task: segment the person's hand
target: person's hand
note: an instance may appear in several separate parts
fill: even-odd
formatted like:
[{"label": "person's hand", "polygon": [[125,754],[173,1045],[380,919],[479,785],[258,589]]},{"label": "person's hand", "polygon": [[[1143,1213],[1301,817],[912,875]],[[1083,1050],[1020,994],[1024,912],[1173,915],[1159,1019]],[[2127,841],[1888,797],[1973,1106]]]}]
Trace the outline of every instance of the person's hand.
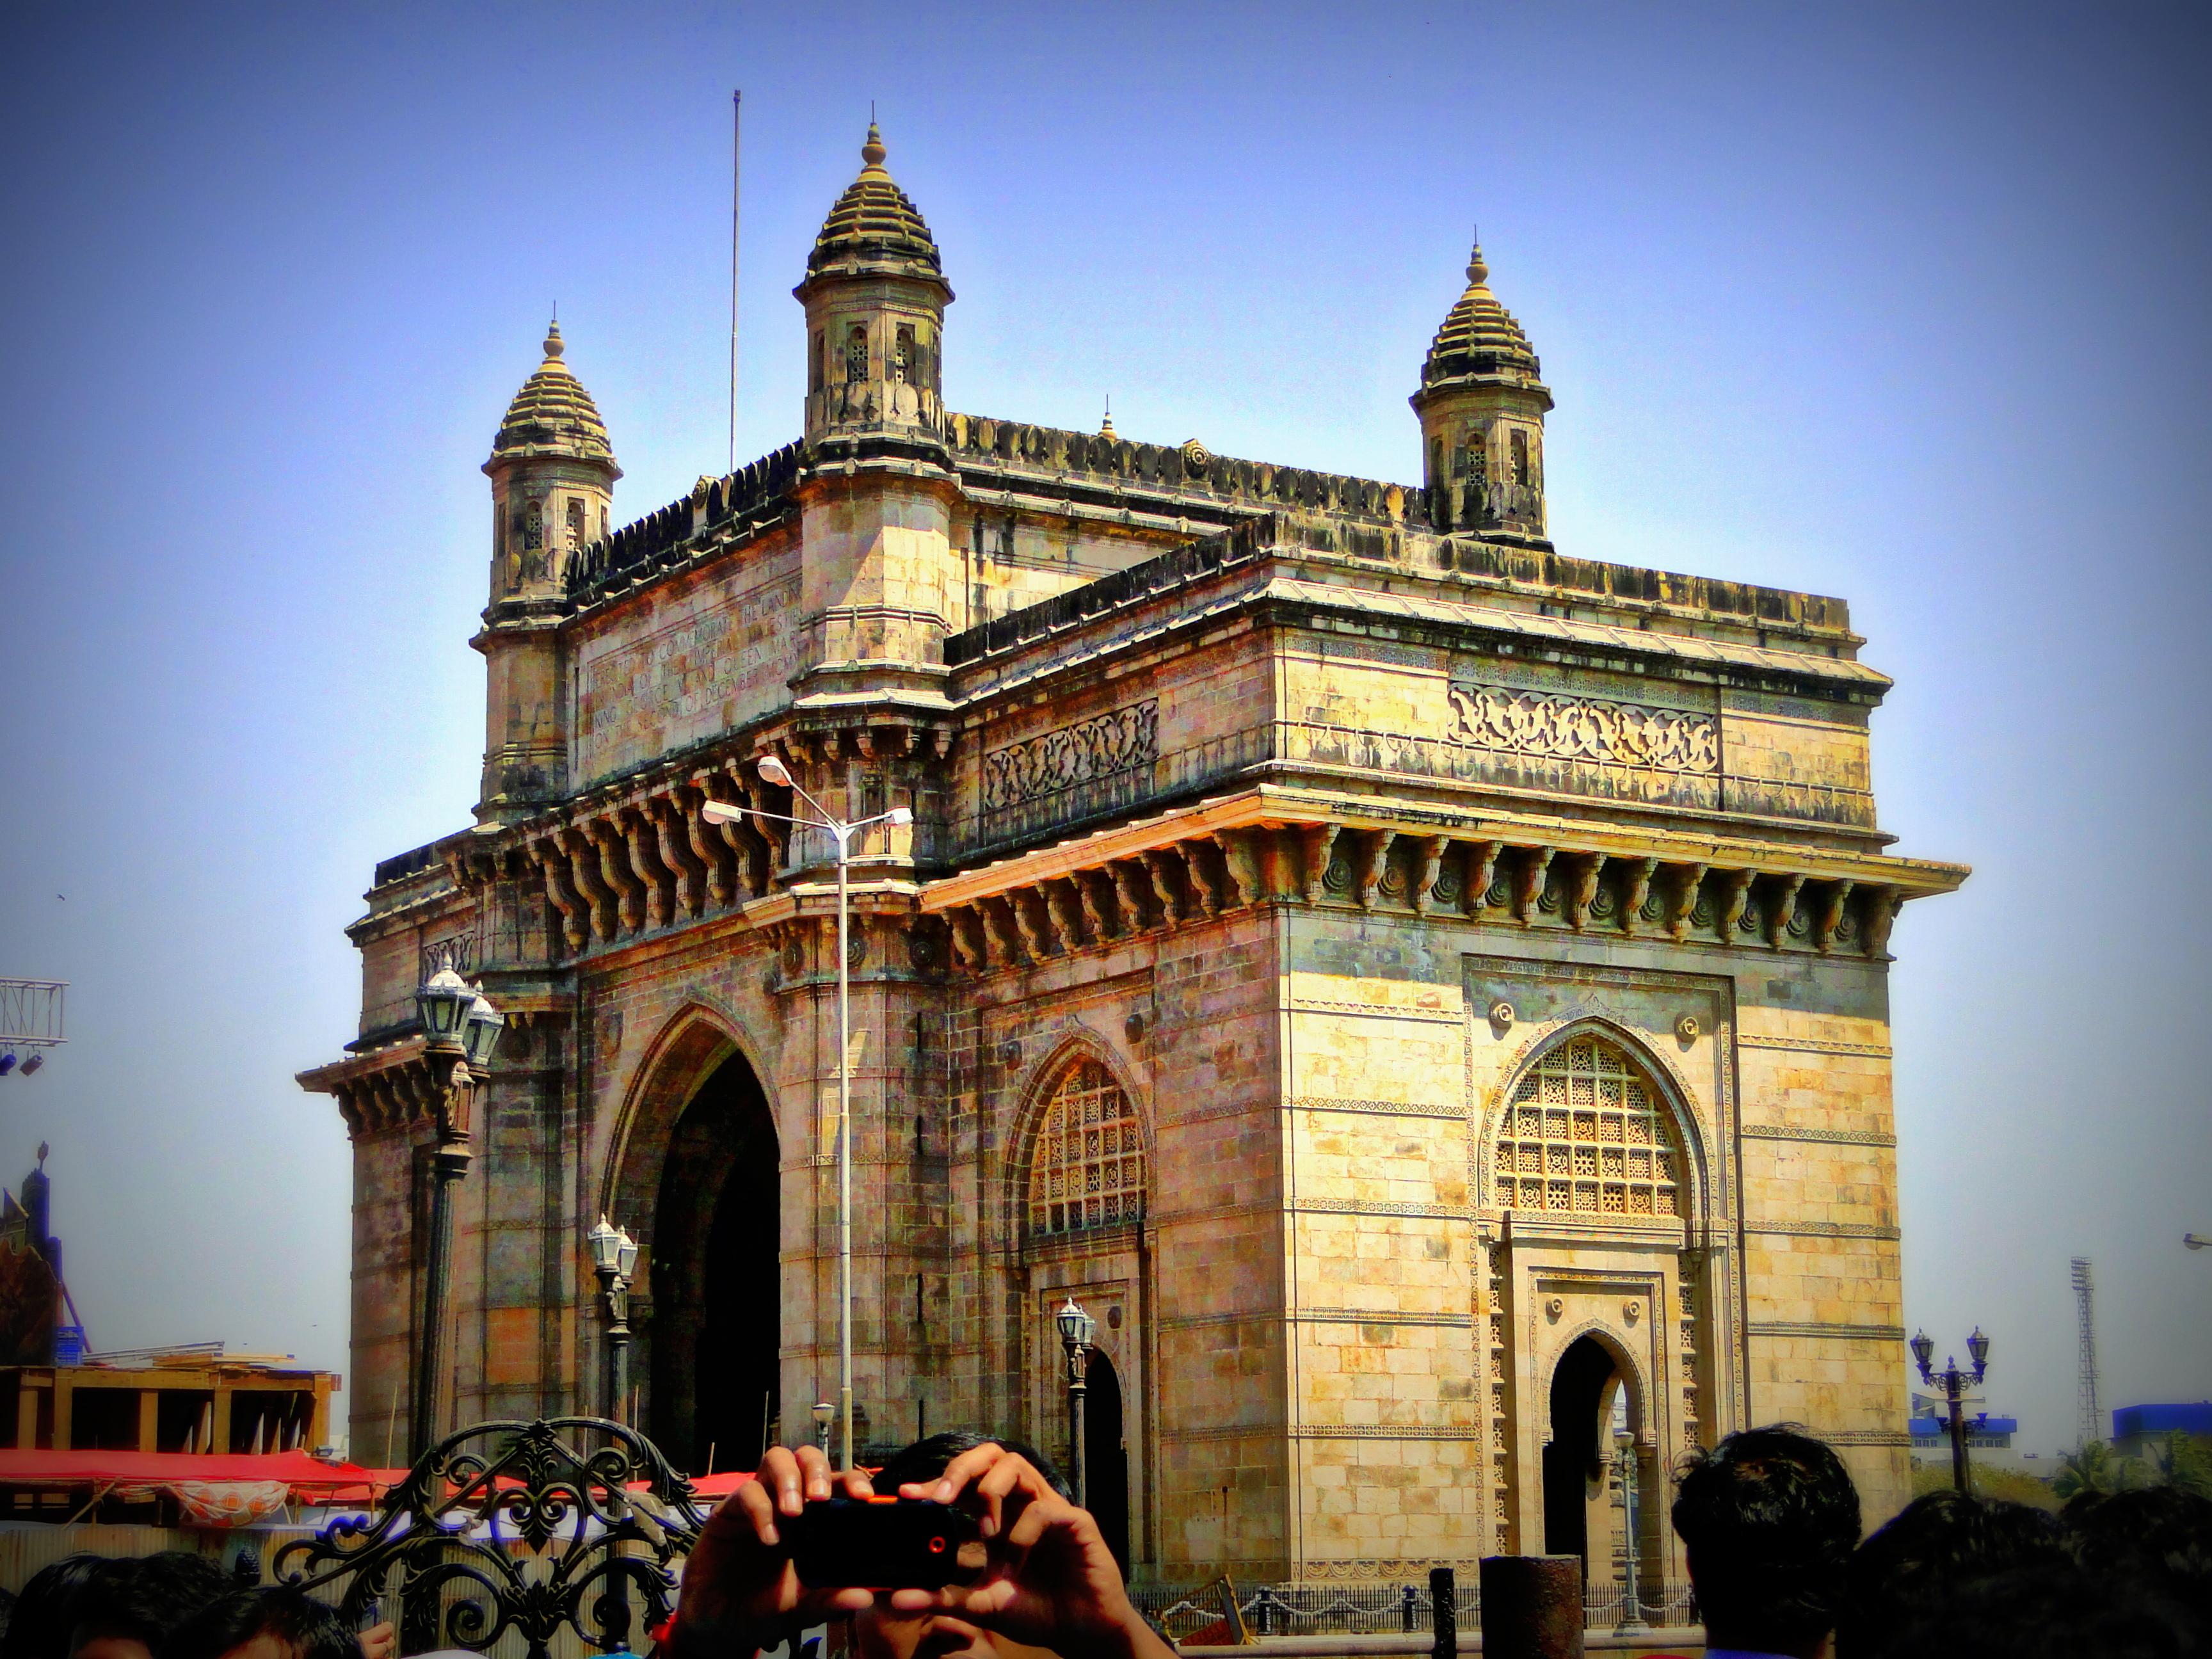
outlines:
[{"label": "person's hand", "polygon": [[742,1654],[775,1644],[811,1623],[871,1606],[872,1592],[862,1589],[816,1589],[803,1586],[781,1540],[777,1520],[799,1516],[807,1502],[827,1502],[840,1487],[847,1497],[865,1498],[873,1494],[867,1477],[857,1470],[838,1477],[822,1452],[811,1446],[796,1450],[772,1447],[762,1458],[754,1479],[738,1488],[711,1515],[685,1565],[674,1629],[685,1658],[710,1646]]},{"label": "person's hand", "polygon": [[1130,1601],[1119,1569],[1092,1516],[1060,1496],[1029,1462],[994,1443],[966,1451],[952,1462],[937,1482],[904,1485],[902,1496],[957,1504],[975,1516],[986,1547],[986,1568],[974,1582],[937,1591],[902,1589],[889,1598],[894,1613],[937,1614],[939,1626],[994,1632],[1025,1644],[1050,1649],[1066,1659],[1159,1659],[1174,1652],[1143,1620]]},{"label": "person's hand", "polygon": [[396,1659],[398,1647],[396,1627],[390,1620],[385,1620],[360,1631],[357,1640],[362,1659]]}]

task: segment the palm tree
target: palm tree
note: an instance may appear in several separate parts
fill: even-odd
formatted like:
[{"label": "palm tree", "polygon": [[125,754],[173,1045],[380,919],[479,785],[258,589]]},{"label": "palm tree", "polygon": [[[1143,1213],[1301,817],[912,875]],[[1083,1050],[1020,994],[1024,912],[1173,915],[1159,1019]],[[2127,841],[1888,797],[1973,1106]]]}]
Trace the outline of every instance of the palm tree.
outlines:
[{"label": "palm tree", "polygon": [[2173,1486],[2202,1497],[2212,1497],[2212,1441],[2177,1430],[2170,1431],[2150,1449],[2148,1471],[2150,1484]]},{"label": "palm tree", "polygon": [[2091,1441],[2072,1454],[2061,1454],[2061,1468],[2051,1481],[2052,1492],[2063,1501],[2081,1492],[2111,1493],[2124,1491],[2141,1484],[2139,1467],[2135,1460],[2115,1455],[2105,1441]]}]

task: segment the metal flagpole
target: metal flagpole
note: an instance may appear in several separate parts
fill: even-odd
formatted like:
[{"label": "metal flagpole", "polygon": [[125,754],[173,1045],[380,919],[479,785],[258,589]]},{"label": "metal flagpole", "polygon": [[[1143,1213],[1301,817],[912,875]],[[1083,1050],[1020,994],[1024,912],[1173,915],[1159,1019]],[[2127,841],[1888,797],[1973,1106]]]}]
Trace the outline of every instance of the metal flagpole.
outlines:
[{"label": "metal flagpole", "polygon": [[730,471],[737,471],[737,179],[744,128],[745,93],[730,93]]},{"label": "metal flagpole", "polygon": [[738,367],[739,215],[739,186],[741,153],[741,89],[733,91],[732,206],[729,414],[729,450],[728,471],[735,471]]},{"label": "metal flagpole", "polygon": [[848,1473],[854,1469],[852,1370],[851,1161],[848,906],[848,884],[850,828],[841,824],[836,830],[838,867],[838,1072],[839,1139],[838,1144],[840,1303],[839,1352],[840,1381],[841,1468]]}]

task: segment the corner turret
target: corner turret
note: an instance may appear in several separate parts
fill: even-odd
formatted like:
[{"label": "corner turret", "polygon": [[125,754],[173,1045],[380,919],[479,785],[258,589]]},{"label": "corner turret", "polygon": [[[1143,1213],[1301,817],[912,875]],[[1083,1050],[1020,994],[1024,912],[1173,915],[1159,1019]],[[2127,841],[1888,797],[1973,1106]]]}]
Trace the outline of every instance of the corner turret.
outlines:
[{"label": "corner turret", "polygon": [[544,339],[544,360],[511,401],[483,470],[491,479],[495,508],[489,605],[474,645],[487,657],[489,685],[487,747],[477,816],[483,822],[513,822],[566,793],[568,752],[556,631],[568,561],[611,528],[612,486],[622,475],[595,402],[564,362],[565,344],[556,320]]},{"label": "corner turret", "polygon": [[808,383],[805,431],[810,447],[869,433],[927,434],[933,442],[942,429],[941,347],[944,309],[953,300],[933,238],[917,210],[884,167],[887,149],[872,120],[861,151],[864,167],[831,208],[808,259],[805,278],[793,292],[805,307],[808,333]]},{"label": "corner turret", "polygon": [[1421,421],[1425,471],[1432,520],[1440,531],[1464,530],[1505,540],[1548,546],[1543,485],[1544,416],[1553,405],[1549,390],[1541,383],[1540,362],[1517,321],[1502,307],[1488,286],[1489,272],[1478,240],[1468,268],[1468,286],[1439,328],[1423,365],[1420,390],[1409,400]]}]

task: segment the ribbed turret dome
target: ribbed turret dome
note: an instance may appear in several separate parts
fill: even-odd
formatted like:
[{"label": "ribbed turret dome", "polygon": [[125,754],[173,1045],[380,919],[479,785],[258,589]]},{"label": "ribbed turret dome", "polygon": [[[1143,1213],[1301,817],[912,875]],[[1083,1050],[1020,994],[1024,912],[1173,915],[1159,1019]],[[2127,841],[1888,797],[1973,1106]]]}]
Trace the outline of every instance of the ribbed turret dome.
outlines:
[{"label": "ribbed turret dome", "polygon": [[883,165],[887,151],[876,125],[872,120],[862,150],[863,169],[832,206],[810,255],[806,267],[809,279],[851,266],[870,273],[921,276],[943,282],[939,251],[929,229],[908,198],[894,182]]},{"label": "ribbed turret dome", "polygon": [[1468,286],[1448,314],[1433,341],[1422,368],[1423,386],[1469,374],[1509,374],[1534,380],[1541,374],[1538,359],[1519,323],[1503,307],[1487,285],[1488,270],[1477,242],[1468,269]]},{"label": "ribbed turret dome", "polygon": [[551,453],[615,463],[607,430],[592,398],[562,360],[564,344],[556,321],[550,325],[544,343],[544,360],[514,396],[495,439],[493,458]]}]

